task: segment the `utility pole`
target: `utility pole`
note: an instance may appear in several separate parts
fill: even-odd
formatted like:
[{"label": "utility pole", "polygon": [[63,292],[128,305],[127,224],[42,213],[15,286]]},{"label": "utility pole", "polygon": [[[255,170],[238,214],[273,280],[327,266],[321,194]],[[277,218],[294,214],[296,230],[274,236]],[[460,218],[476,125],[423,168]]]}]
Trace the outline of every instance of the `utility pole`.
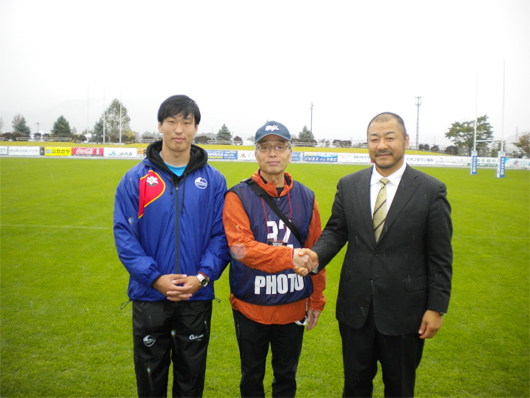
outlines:
[{"label": "utility pole", "polygon": [[311,108],[310,106],[311,113],[310,126],[310,130],[314,138],[313,128],[312,128],[313,112],[313,106],[314,106],[312,102],[311,103]]},{"label": "utility pole", "polygon": [[420,107],[422,103],[422,97],[420,96],[416,96],[418,97],[415,97],[416,102],[415,103],[417,107],[417,118],[416,137],[416,150],[420,149],[419,148],[419,113]]},{"label": "utility pole", "polygon": [[120,116],[119,129],[119,142],[121,145],[122,141],[122,89],[120,86],[120,113],[119,118]]},{"label": "utility pole", "polygon": [[87,125],[86,134],[87,140],[88,142],[89,126],[89,86],[87,86]]},{"label": "utility pole", "polygon": [[104,106],[103,123],[103,138],[102,143],[105,144],[105,140],[106,126],[106,116],[105,99],[105,86],[104,88],[103,98]]}]

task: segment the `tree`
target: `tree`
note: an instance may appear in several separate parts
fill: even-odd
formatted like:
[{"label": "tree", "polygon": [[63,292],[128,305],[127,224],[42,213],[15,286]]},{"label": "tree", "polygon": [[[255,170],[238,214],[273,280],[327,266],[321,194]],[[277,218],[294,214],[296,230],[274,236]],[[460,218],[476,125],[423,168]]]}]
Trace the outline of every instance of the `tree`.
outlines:
[{"label": "tree", "polygon": [[13,118],[12,124],[13,128],[13,133],[20,133],[17,135],[22,136],[30,136],[31,131],[29,127],[27,125],[25,119],[22,115],[18,114]]},{"label": "tree", "polygon": [[138,142],[150,143],[158,140],[162,138],[160,133],[158,132],[153,132],[145,131],[144,133],[140,135],[136,134]]},{"label": "tree", "polygon": [[70,127],[69,122],[61,115],[55,122],[52,129],[51,133],[55,136],[58,137],[72,137],[72,131]]},{"label": "tree", "polygon": [[200,135],[196,135],[194,139],[195,144],[207,144],[210,139],[206,134],[202,134]]},{"label": "tree", "polygon": [[[450,139],[457,147],[465,148],[469,154],[473,149],[474,143],[473,136],[474,138],[475,120],[470,121],[461,122],[454,122],[445,136]],[[492,128],[487,120],[488,116],[486,115],[477,118],[476,139],[478,141],[491,140],[493,136]],[[481,150],[482,151],[486,150],[487,146],[487,142],[476,142],[477,151]]]},{"label": "tree", "polygon": [[319,141],[321,145],[319,146],[325,147],[329,147],[330,145],[330,141],[325,139],[322,139]]},{"label": "tree", "polygon": [[132,144],[137,142],[136,136],[134,132],[131,130],[130,130],[122,132],[122,142],[128,144]]},{"label": "tree", "polygon": [[530,130],[529,132],[523,133],[524,134],[520,137],[518,142],[514,142],[514,145],[519,148],[526,154],[530,154]]},{"label": "tree", "polygon": [[95,123],[93,133],[90,141],[93,142],[103,142],[103,116]]},{"label": "tree", "polygon": [[219,141],[229,141],[231,144],[232,139],[232,135],[230,131],[224,123],[223,125],[219,131],[218,132],[216,138]]},{"label": "tree", "polygon": [[446,147],[445,153],[449,154],[450,155],[458,155],[458,148],[455,146],[450,146]]},{"label": "tree", "polygon": [[[102,115],[94,127],[94,134],[93,141],[100,142],[112,142],[120,142],[120,131],[121,133],[121,139],[123,142],[126,135],[130,141],[130,136],[131,130],[129,125],[130,121],[126,107],[115,98],[110,105]],[[102,136],[104,132],[105,137]]]},{"label": "tree", "polygon": [[236,136],[233,141],[235,145],[243,145],[243,141],[241,137],[237,136]]},{"label": "tree", "polygon": [[491,150],[489,154],[490,157],[497,157],[499,152],[501,151],[501,148],[506,148],[506,142],[504,141],[499,140],[494,142],[493,143],[491,146]]},{"label": "tree", "polygon": [[72,138],[73,142],[78,143],[82,143],[86,141],[87,141],[87,137],[85,133],[87,131],[85,130],[80,134],[72,134]]},{"label": "tree", "polygon": [[4,133],[0,134],[1,138],[0,140],[3,141],[8,141],[12,140],[12,133],[8,132],[6,133]]},{"label": "tree", "polygon": [[314,141],[314,137],[312,131],[307,129],[307,128],[308,127],[304,126],[302,131],[299,134],[298,141],[303,142],[312,142]]}]

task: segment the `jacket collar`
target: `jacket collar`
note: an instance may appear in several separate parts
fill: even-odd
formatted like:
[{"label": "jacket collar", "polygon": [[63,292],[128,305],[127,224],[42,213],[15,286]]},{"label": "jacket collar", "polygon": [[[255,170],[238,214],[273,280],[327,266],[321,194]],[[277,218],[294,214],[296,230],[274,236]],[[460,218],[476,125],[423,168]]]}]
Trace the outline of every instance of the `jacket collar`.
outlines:
[{"label": "jacket collar", "polygon": [[272,181],[266,182],[263,179],[260,173],[260,169],[258,169],[251,177],[254,181],[272,197],[285,196],[292,188],[294,183],[291,175],[286,172],[284,173],[285,177],[286,183],[283,190],[279,196],[277,189]]},{"label": "jacket collar", "polygon": [[411,167],[407,165],[404,172],[392,203],[387,215],[383,229],[380,236],[379,243],[383,240],[385,234],[396,220],[403,209],[413,196],[420,185],[417,179],[417,175]]},{"label": "jacket collar", "polygon": [[[193,144],[192,143],[190,150],[190,160],[184,172],[183,176],[184,176],[202,167],[207,163],[208,159],[207,152],[203,149]],[[152,165],[169,173],[173,175],[160,156],[160,152],[162,149],[162,140],[159,140],[152,143],[147,147],[146,152],[146,156],[149,161]]]}]

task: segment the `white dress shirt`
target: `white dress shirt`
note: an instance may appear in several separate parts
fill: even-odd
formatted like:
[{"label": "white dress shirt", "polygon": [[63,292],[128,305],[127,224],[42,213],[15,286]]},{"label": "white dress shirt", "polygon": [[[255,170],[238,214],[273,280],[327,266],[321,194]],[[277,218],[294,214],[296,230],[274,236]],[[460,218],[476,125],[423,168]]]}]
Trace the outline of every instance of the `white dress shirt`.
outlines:
[{"label": "white dress shirt", "polygon": [[387,177],[383,177],[377,170],[374,163],[371,179],[370,186],[370,190],[371,212],[373,218],[373,214],[377,197],[382,185],[380,181],[381,178],[387,178],[389,181],[386,186],[387,193],[386,210],[387,214],[392,203],[398,188],[400,182],[406,168],[406,162],[403,162],[403,165],[394,173]]}]

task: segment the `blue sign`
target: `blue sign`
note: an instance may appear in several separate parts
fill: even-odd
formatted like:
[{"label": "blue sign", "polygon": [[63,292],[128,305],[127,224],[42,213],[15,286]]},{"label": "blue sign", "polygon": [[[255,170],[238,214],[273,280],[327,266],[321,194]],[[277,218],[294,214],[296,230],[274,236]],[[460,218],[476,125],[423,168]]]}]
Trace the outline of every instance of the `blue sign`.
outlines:
[{"label": "blue sign", "polygon": [[205,150],[208,154],[208,158],[212,160],[214,159],[231,160],[237,160],[237,152],[239,151],[229,150]]},{"label": "blue sign", "polygon": [[294,152],[293,150],[292,155],[291,161],[301,161],[301,153],[299,152]]},{"label": "blue sign", "polygon": [[304,153],[304,161],[309,162],[323,162],[327,163],[334,162],[338,162],[338,154],[334,153]]},{"label": "blue sign", "polygon": [[471,158],[471,165],[470,174],[472,175],[476,175],[477,173],[478,155],[477,151],[472,151]]},{"label": "blue sign", "polygon": [[505,174],[505,160],[506,162],[505,152],[503,151],[499,151],[498,156],[498,161],[499,161],[497,169],[497,178],[504,178]]}]

